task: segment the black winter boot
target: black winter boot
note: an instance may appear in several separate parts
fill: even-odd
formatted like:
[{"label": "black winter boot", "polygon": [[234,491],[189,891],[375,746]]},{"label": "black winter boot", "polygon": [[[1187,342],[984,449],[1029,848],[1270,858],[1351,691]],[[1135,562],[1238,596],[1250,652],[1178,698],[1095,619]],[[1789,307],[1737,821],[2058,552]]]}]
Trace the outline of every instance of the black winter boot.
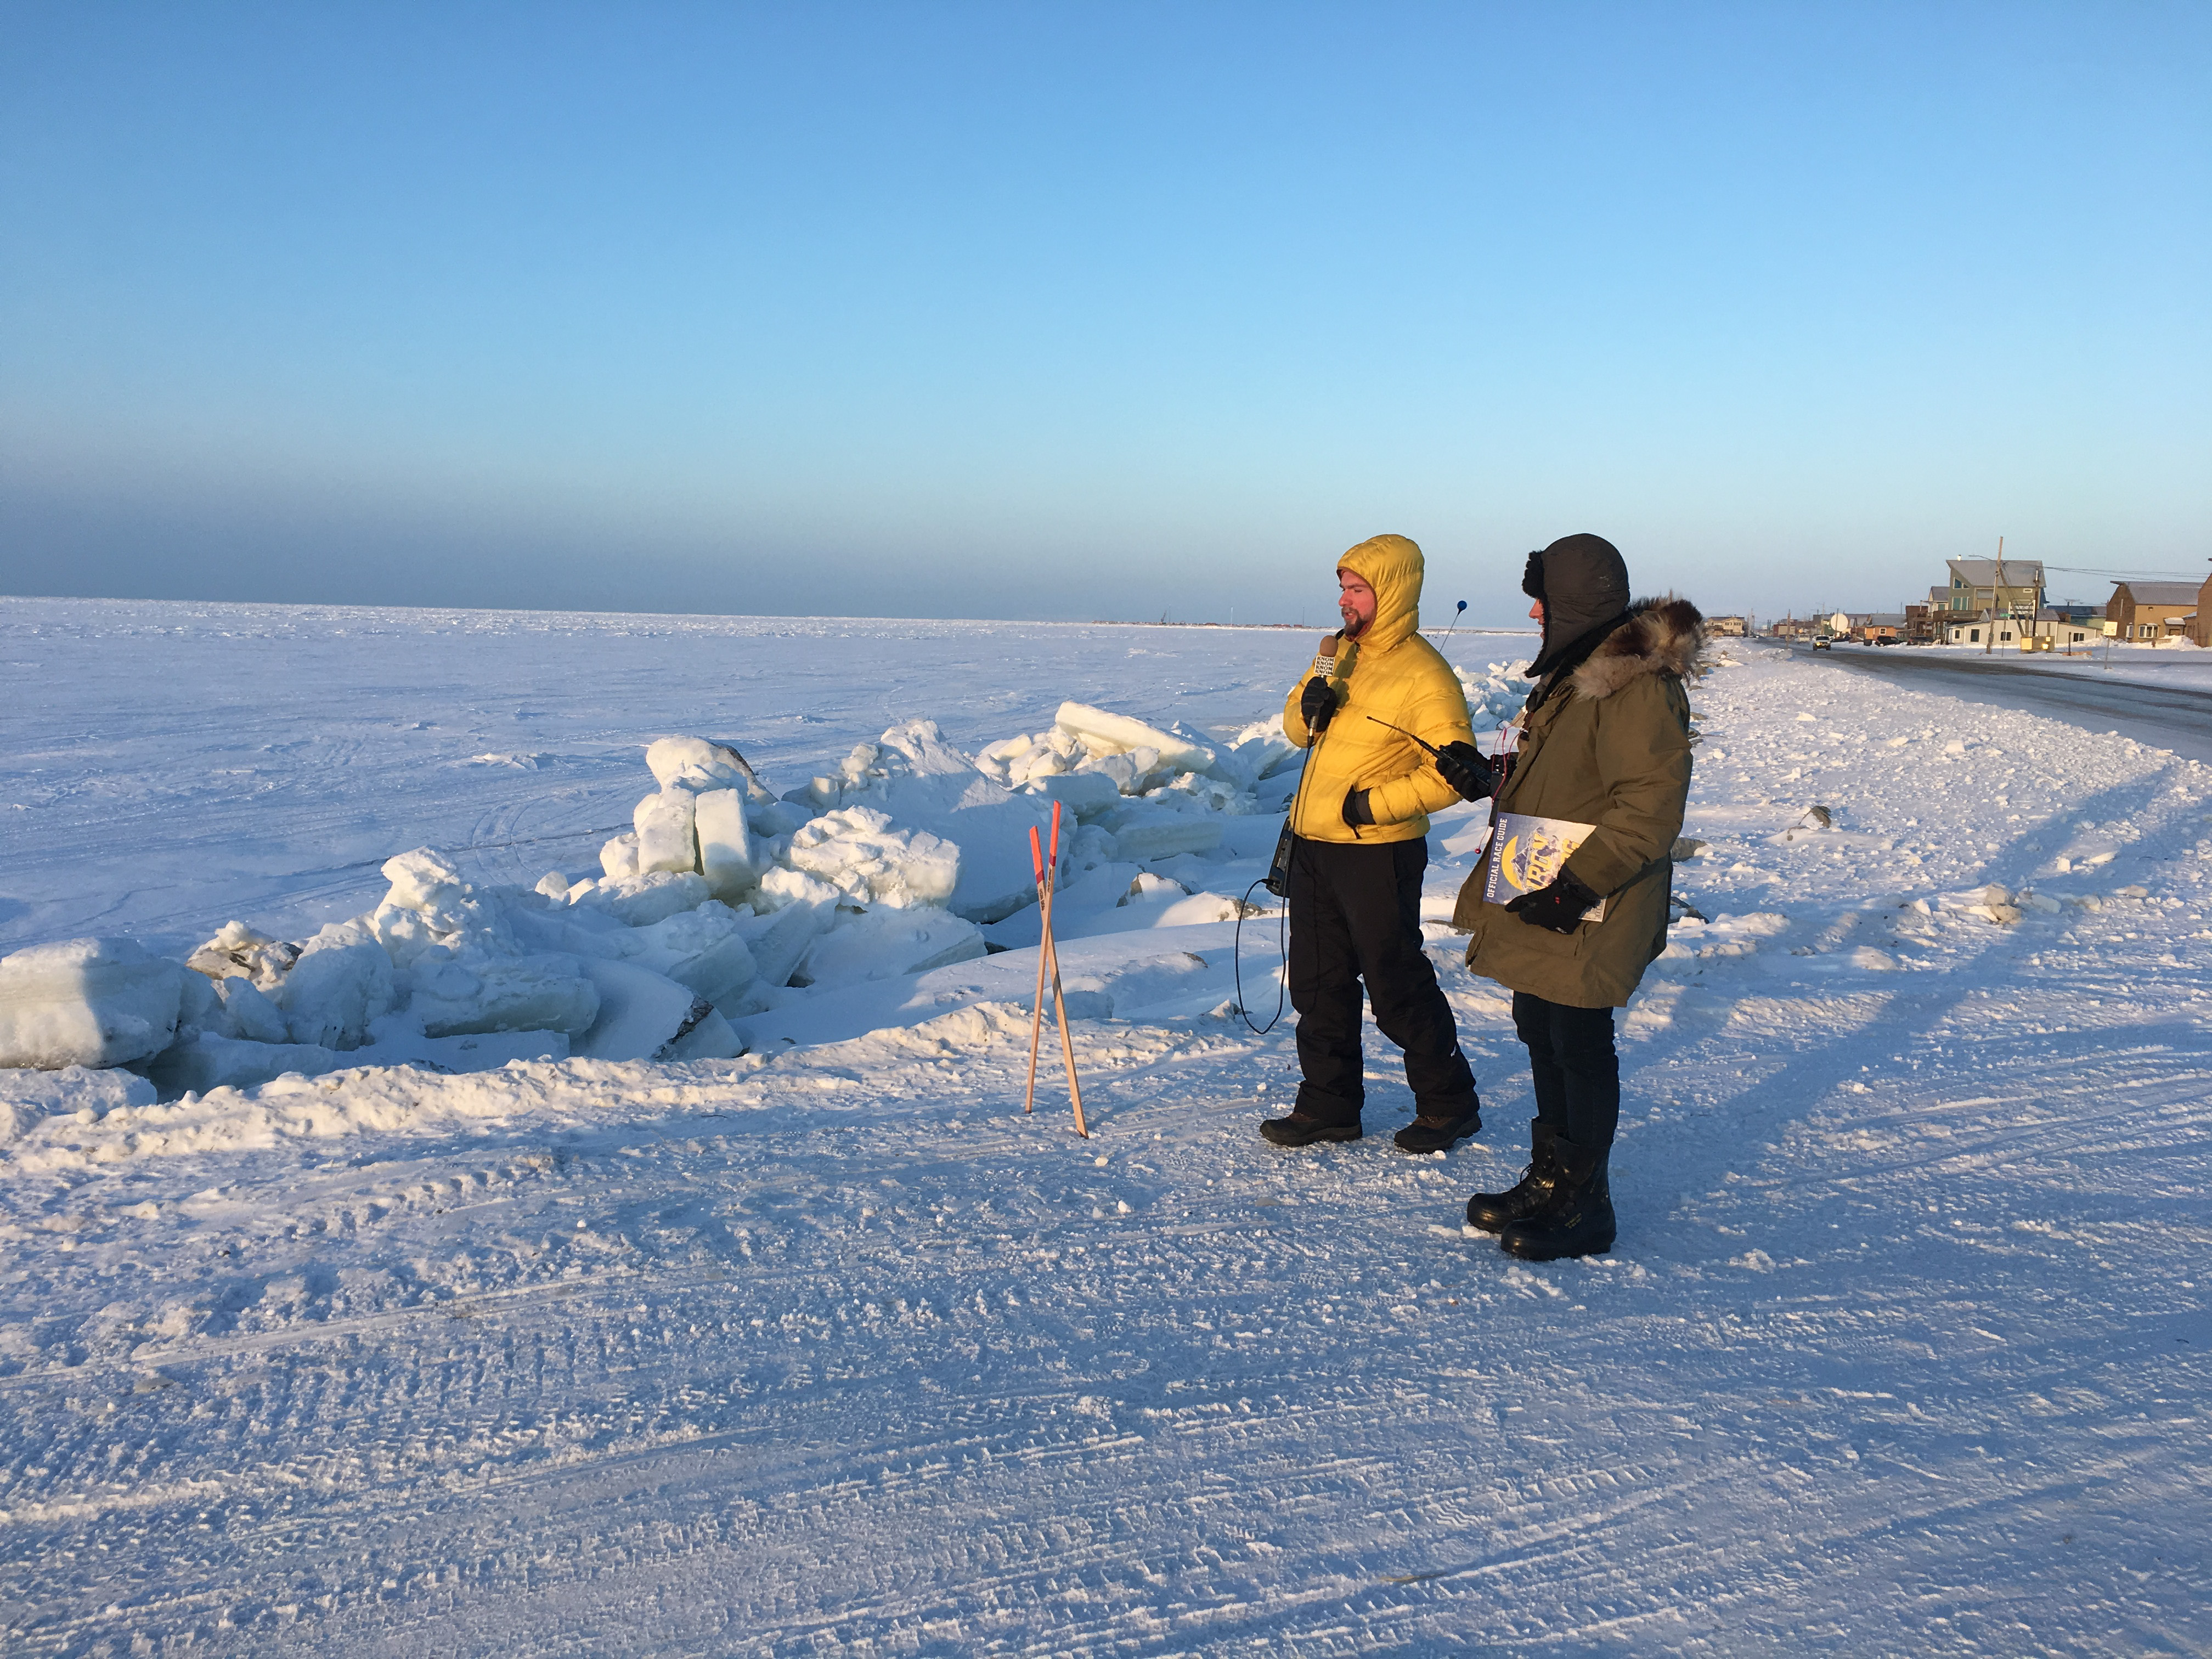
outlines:
[{"label": "black winter boot", "polygon": [[1518,1183],[1506,1192],[1493,1194],[1477,1193],[1468,1200],[1467,1224],[1486,1231],[1498,1232],[1509,1224],[1536,1213],[1550,1201],[1558,1173],[1554,1146],[1559,1135],[1552,1126],[1539,1119],[1532,1123],[1531,1162]]},{"label": "black winter boot", "polygon": [[1608,1150],[1594,1150],[1557,1136],[1553,1145],[1558,1169],[1549,1200],[1541,1209],[1504,1227],[1499,1237],[1502,1249],[1524,1260],[1546,1261],[1603,1254],[1613,1249],[1617,1226],[1609,1195]]},{"label": "black winter boot", "polygon": [[1479,1100],[1470,1100],[1464,1111],[1434,1116],[1424,1112],[1395,1135],[1395,1146],[1408,1153],[1424,1155],[1449,1148],[1459,1140],[1479,1133],[1481,1127]]},{"label": "black winter boot", "polygon": [[1264,1121],[1259,1127],[1261,1136],[1273,1144],[1284,1146],[1302,1146],[1318,1141],[1345,1142],[1361,1139],[1364,1132],[1360,1123],[1333,1124],[1295,1112],[1285,1117]]}]

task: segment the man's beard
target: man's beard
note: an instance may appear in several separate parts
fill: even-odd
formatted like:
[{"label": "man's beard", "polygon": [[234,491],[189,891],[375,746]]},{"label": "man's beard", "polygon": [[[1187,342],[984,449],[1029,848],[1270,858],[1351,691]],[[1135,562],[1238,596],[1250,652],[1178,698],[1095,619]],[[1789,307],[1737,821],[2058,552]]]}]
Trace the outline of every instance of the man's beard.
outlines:
[{"label": "man's beard", "polygon": [[1348,640],[1356,640],[1363,634],[1370,620],[1340,610],[1340,614],[1343,625],[1340,631],[1343,637]]}]

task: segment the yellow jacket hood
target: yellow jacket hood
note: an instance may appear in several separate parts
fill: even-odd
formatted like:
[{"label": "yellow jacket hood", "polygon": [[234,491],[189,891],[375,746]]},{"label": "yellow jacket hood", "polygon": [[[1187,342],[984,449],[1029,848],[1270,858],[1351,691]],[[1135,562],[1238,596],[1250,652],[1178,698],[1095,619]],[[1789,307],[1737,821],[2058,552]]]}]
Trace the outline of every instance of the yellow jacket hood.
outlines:
[{"label": "yellow jacket hood", "polygon": [[[1376,618],[1357,643],[1339,647],[1331,685],[1337,708],[1316,743],[1301,713],[1305,676],[1290,688],[1284,708],[1285,730],[1292,744],[1311,747],[1293,815],[1292,829],[1301,837],[1326,842],[1382,843],[1419,838],[1428,831],[1427,813],[1458,799],[1407,732],[1438,746],[1472,739],[1464,692],[1451,666],[1416,629],[1423,571],[1421,550],[1407,538],[1386,534],[1350,549],[1336,564],[1364,579],[1376,593]],[[1341,815],[1346,793],[1366,789],[1373,823],[1354,828]]]},{"label": "yellow jacket hood", "polygon": [[1337,562],[1337,569],[1352,571],[1374,591],[1377,602],[1375,620],[1357,641],[1364,653],[1385,653],[1416,632],[1425,573],[1424,555],[1416,543],[1402,535],[1385,534],[1369,538],[1347,550]]}]

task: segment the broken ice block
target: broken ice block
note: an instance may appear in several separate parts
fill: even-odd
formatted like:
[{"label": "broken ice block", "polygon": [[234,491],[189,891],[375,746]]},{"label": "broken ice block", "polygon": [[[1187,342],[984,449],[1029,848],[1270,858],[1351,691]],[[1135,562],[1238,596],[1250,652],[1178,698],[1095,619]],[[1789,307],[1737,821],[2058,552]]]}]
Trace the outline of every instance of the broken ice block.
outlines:
[{"label": "broken ice block", "polygon": [[427,954],[412,970],[415,988],[406,1012],[421,1021],[425,1034],[434,1036],[505,1030],[546,1030],[575,1033],[589,1029],[599,1014],[599,1001],[592,981],[577,976],[578,959],[564,956],[496,957],[483,955],[438,963]]},{"label": "broken ice block", "polygon": [[793,974],[793,981],[818,987],[898,976],[985,956],[987,949],[981,930],[971,922],[936,908],[894,908],[884,907],[851,916],[837,927],[814,939]]},{"label": "broken ice block", "polygon": [[698,866],[694,828],[694,797],[687,790],[666,788],[638,802],[634,815],[634,827],[637,840],[639,872],[693,871]]},{"label": "broken ice block", "polygon": [[639,837],[635,832],[629,832],[614,837],[605,844],[599,854],[602,869],[607,879],[618,881],[636,876],[639,872]]},{"label": "broken ice block", "polygon": [[148,1074],[165,1098],[173,1099],[190,1091],[204,1095],[218,1087],[250,1088],[290,1073],[315,1077],[355,1062],[325,1047],[233,1039],[204,1031],[195,1042],[177,1044],[158,1055],[148,1069]]},{"label": "broken ice block", "polygon": [[1162,763],[1175,770],[1207,772],[1214,769],[1217,756],[1212,749],[1127,717],[1073,702],[1061,703],[1054,722],[1060,729],[1081,737],[1092,755],[1108,755],[1146,748],[1154,750]]},{"label": "broken ice block", "polygon": [[295,965],[279,985],[273,999],[284,1012],[289,1041],[339,1049],[352,1049],[366,1040],[369,1023],[391,1010],[394,998],[392,964],[386,948],[366,923],[358,921],[326,926],[306,944]]},{"label": "broken ice block", "polygon": [[738,789],[719,789],[698,794],[694,804],[694,818],[701,870],[713,895],[728,903],[738,900],[757,884],[764,859],[757,853],[744,813],[744,796]]},{"label": "broken ice block", "polygon": [[695,1022],[690,1016],[700,1000],[691,989],[634,963],[588,959],[580,964],[598,992],[598,1017],[572,1043],[573,1054],[599,1060],[629,1060],[651,1059]]},{"label": "broken ice block", "polygon": [[82,939],[28,948],[0,959],[0,1066],[53,1070],[71,1065],[105,1067],[144,1059],[169,1046],[176,1034],[185,969],[180,963],[154,957],[133,939]]},{"label": "broken ice block", "polygon": [[656,781],[663,788],[680,787],[696,792],[740,786],[754,778],[750,768],[733,748],[699,738],[677,736],[659,738],[647,747],[645,759]]},{"label": "broken ice block", "polygon": [[246,975],[264,992],[276,985],[299,954],[299,946],[275,940],[235,919],[225,924],[215,937],[191,954],[185,965],[212,980]]}]

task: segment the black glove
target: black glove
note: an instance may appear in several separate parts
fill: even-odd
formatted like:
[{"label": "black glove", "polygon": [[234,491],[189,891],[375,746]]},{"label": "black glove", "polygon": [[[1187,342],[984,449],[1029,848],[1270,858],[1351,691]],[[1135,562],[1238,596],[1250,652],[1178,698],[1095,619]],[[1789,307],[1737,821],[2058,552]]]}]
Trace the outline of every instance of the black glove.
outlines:
[{"label": "black glove", "polygon": [[1494,783],[1491,763],[1471,744],[1461,740],[1443,745],[1434,757],[1435,766],[1445,781],[1467,801],[1480,801],[1493,794]]},{"label": "black glove", "polygon": [[1301,716],[1312,736],[1316,738],[1325,730],[1335,711],[1336,704],[1334,692],[1325,676],[1316,675],[1310,679],[1304,690],[1300,702]]},{"label": "black glove", "polygon": [[1369,801],[1369,790],[1355,787],[1347,791],[1341,811],[1344,822],[1352,826],[1371,825],[1376,822]]},{"label": "black glove", "polygon": [[1507,903],[1504,908],[1518,915],[1522,922],[1542,927],[1564,934],[1574,933],[1585,911],[1598,902],[1599,896],[1564,869],[1550,884],[1535,891],[1523,894]]}]

